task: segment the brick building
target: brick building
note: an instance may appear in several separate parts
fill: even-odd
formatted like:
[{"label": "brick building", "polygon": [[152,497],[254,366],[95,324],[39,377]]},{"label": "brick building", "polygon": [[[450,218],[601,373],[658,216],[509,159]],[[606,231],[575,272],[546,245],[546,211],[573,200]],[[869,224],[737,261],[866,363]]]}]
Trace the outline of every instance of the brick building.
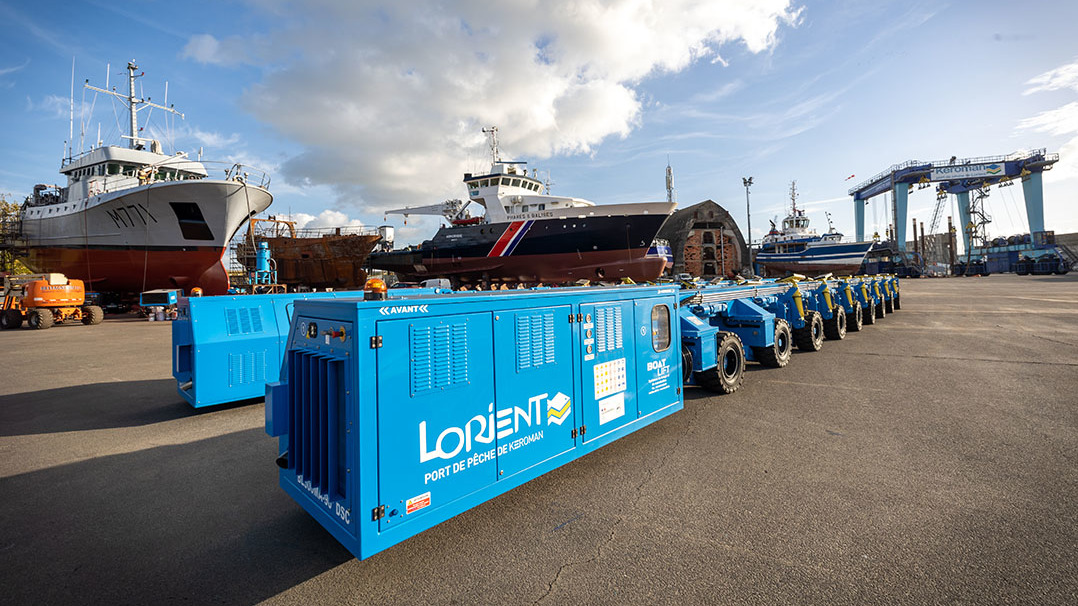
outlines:
[{"label": "brick building", "polygon": [[710,199],[676,211],[664,224],[657,237],[669,241],[674,259],[673,274],[686,273],[706,279],[743,272],[750,273],[748,248],[737,224],[726,210]]}]

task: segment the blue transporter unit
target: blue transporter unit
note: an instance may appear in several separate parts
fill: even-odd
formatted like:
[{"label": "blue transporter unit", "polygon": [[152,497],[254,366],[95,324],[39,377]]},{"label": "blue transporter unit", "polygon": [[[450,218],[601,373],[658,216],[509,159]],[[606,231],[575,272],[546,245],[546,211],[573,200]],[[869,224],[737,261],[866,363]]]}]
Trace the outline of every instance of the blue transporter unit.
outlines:
[{"label": "blue transporter unit", "polygon": [[[199,408],[264,398],[266,383],[278,378],[294,305],[297,300],[306,300],[363,297],[363,291],[320,292],[179,298],[178,319],[172,323],[172,341],[173,375],[177,383],[177,391],[192,407]],[[389,289],[389,298],[400,298],[449,292],[446,288]]]},{"label": "blue transporter unit", "polygon": [[623,286],[420,296],[398,301],[296,300],[280,382],[267,386],[266,433],[279,437],[279,485],[357,557],[366,558],[477,505],[681,409],[679,288],[671,286]]}]

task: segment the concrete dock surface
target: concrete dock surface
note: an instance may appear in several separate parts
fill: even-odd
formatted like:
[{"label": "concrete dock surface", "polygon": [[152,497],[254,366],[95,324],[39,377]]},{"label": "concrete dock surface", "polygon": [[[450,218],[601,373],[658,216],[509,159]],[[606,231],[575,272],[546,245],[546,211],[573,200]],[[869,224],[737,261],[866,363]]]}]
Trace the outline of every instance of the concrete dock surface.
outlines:
[{"label": "concrete dock surface", "polygon": [[787,369],[751,366],[740,391],[721,398],[695,388],[686,389],[685,409],[364,561],[357,561],[278,487],[275,441],[263,432],[263,405],[256,403],[196,412],[179,397],[171,375],[170,324],[109,318],[103,325],[0,332],[0,529],[0,604],[656,604],[1078,604],[1078,276],[997,276],[901,281],[902,309],[814,353],[796,353]]}]

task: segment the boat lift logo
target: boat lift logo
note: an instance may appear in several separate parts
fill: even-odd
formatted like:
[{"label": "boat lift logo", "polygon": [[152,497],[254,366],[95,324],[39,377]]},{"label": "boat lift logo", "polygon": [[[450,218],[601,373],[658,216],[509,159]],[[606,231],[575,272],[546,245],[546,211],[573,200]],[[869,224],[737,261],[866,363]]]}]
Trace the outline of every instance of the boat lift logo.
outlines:
[{"label": "boat lift logo", "polygon": [[1003,170],[1003,166],[999,164],[991,164],[986,167],[986,173],[990,175],[997,175]]}]

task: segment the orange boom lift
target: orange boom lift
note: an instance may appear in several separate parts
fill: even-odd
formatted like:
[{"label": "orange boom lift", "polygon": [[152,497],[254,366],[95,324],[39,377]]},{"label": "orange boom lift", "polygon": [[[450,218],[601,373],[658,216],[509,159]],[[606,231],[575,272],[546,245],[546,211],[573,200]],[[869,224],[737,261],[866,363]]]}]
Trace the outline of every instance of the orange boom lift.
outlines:
[{"label": "orange boom lift", "polygon": [[67,279],[63,274],[52,273],[21,276],[5,276],[3,306],[0,310],[0,329],[19,328],[25,320],[31,329],[46,329],[56,324],[77,320],[87,325],[96,325],[102,321],[104,314],[101,307],[94,305],[85,305],[85,289],[82,280]]}]

